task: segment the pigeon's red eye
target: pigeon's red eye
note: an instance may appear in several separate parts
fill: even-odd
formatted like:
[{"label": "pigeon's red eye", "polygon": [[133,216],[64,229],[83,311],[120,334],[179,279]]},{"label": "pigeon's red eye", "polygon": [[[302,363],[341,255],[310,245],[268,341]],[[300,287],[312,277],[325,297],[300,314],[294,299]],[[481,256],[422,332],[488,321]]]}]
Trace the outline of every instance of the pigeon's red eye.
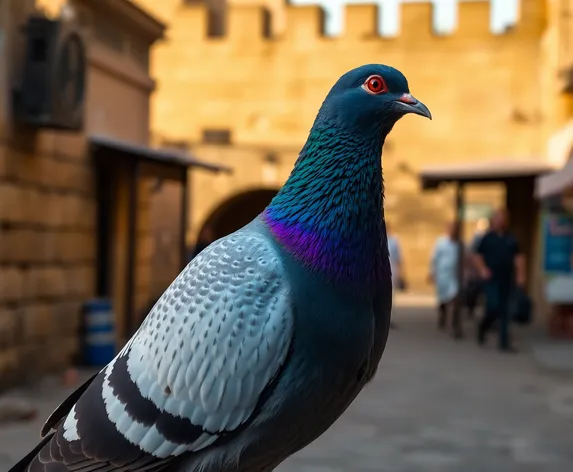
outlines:
[{"label": "pigeon's red eye", "polygon": [[368,78],[365,82],[363,86],[369,93],[375,94],[379,94],[387,92],[388,90],[384,80],[381,76],[377,75],[373,75]]}]

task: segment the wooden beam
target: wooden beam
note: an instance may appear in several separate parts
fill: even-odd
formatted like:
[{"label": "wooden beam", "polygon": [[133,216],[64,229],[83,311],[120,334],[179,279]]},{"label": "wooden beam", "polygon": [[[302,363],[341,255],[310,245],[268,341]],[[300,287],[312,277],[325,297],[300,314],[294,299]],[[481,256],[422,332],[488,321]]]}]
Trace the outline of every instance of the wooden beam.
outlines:
[{"label": "wooden beam", "polygon": [[464,214],[465,204],[465,184],[462,182],[458,182],[456,186],[455,199],[455,204],[456,214],[455,223],[457,227],[458,235],[458,260],[457,275],[459,287],[458,296],[453,306],[454,336],[462,334],[462,295],[464,284],[464,274],[465,262],[464,258],[465,254],[464,241],[464,230],[463,232],[465,216]]},{"label": "wooden beam", "polygon": [[126,271],[126,302],[125,325],[125,336],[129,339],[135,330],[134,321],[136,274],[137,253],[136,252],[137,240],[136,236],[138,211],[140,161],[136,160],[130,170],[129,181],[129,202],[128,225],[128,249]]}]

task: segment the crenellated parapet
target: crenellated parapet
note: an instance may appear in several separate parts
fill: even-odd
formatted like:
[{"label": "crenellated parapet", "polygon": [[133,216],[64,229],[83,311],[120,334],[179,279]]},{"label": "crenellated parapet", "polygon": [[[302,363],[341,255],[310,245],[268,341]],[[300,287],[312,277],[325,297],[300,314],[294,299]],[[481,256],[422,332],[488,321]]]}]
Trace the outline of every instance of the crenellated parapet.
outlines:
[{"label": "crenellated parapet", "polygon": [[[281,28],[268,28],[268,12],[262,7],[230,5],[225,16],[226,27],[223,36],[210,36],[209,10],[203,5],[179,4],[172,18],[166,40],[155,47],[152,59],[153,75],[158,79],[158,91],[154,103],[153,128],[167,138],[202,142],[205,130],[228,130],[233,143],[255,143],[285,145],[303,142],[320,104],[335,78],[356,65],[373,62],[391,64],[405,73],[415,93],[428,101],[436,119],[421,142],[430,143],[444,160],[483,155],[532,154],[539,136],[532,130],[541,115],[540,46],[546,31],[545,0],[520,0],[519,20],[514,27],[498,35],[491,33],[491,3],[477,0],[460,2],[457,6],[456,29],[449,35],[437,35],[432,26],[435,8],[431,2],[409,2],[400,5],[400,34],[391,38],[381,36],[379,29],[379,6],[374,3],[345,5],[343,30],[334,38],[326,33],[324,9],[316,5],[288,5],[279,11]],[[423,147],[404,137],[400,152],[409,156],[423,155]],[[401,126],[394,134],[397,141],[409,128]],[[426,129],[418,125],[416,133],[424,133]],[[487,129],[485,140],[481,138],[484,125]]]},{"label": "crenellated parapet", "polygon": [[430,4],[432,9],[431,20],[433,32],[439,35],[451,35],[456,31],[458,23],[458,11],[463,3],[478,2],[489,4],[489,25],[491,34],[503,34],[507,29],[515,26],[519,20],[520,0],[368,0],[290,0],[291,5],[302,6],[320,6],[325,10],[324,31],[328,36],[337,36],[344,31],[345,11],[345,6],[371,4],[377,8],[376,19],[376,31],[382,37],[390,38],[398,36],[401,32],[401,15],[403,6],[409,4]]},{"label": "crenellated parapet", "polygon": [[226,30],[223,36],[212,38],[208,36],[208,10],[202,5],[182,6],[171,29],[186,29],[175,33],[215,42],[243,40],[278,41],[297,39],[312,41],[320,39],[339,41],[348,38],[378,39],[382,41],[417,39],[422,35],[439,40],[445,37],[473,36],[477,35],[487,37],[503,36],[539,25],[538,8],[532,4],[539,0],[293,0],[285,8],[283,26],[279,31],[268,26],[273,19],[263,7],[230,5],[226,13]]}]

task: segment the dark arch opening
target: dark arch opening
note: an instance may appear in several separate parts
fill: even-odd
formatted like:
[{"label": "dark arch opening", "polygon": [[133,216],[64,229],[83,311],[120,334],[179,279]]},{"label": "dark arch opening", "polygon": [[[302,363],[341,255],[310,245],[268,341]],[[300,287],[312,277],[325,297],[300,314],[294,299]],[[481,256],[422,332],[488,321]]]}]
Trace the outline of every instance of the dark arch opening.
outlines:
[{"label": "dark arch opening", "polygon": [[279,189],[257,189],[244,192],[234,196],[225,201],[214,210],[204,223],[198,235],[198,246],[220,238],[229,234],[239,229],[247,224],[260,214],[276,194]]}]

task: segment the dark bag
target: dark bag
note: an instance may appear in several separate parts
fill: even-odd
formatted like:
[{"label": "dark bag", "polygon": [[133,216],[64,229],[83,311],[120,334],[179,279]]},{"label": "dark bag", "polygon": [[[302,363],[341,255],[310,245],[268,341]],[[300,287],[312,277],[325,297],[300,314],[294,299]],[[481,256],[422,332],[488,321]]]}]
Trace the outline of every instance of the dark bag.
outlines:
[{"label": "dark bag", "polygon": [[532,305],[530,297],[526,294],[524,290],[520,288],[515,288],[510,298],[510,318],[518,324],[526,325],[531,323],[532,319]]}]

